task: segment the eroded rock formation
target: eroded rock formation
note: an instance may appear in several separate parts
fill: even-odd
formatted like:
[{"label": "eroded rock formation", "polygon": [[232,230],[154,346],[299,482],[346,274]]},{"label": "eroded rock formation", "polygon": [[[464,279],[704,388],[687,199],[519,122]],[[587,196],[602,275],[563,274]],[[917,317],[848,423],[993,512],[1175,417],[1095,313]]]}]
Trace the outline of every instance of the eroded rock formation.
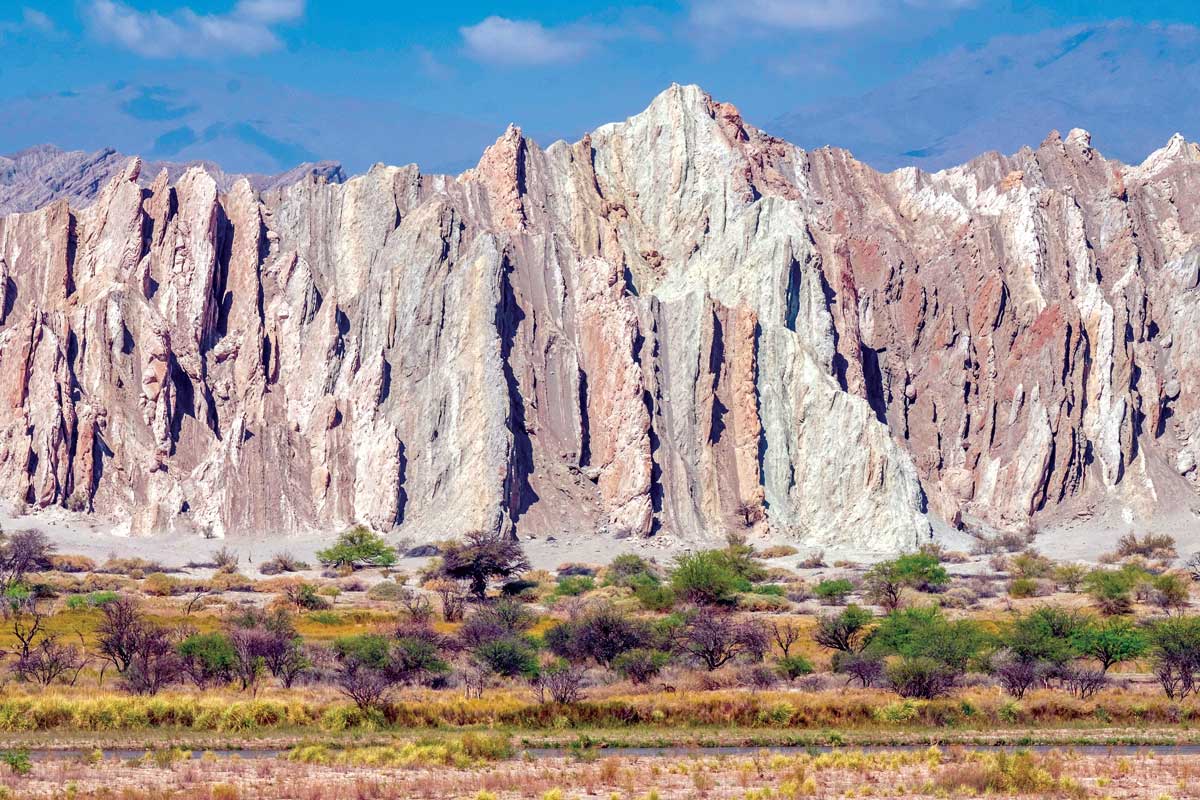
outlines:
[{"label": "eroded rock formation", "polygon": [[432,539],[475,528],[537,534],[573,531],[642,536],[664,532],[697,539],[745,527],[769,528],[803,542],[888,550],[910,547],[928,535],[930,514],[955,523],[966,517],[1001,526],[1119,506],[1144,514],[1163,501],[1194,503],[1200,450],[1200,205],[1200,149],[1177,138],[1136,168],[1103,159],[1080,130],[1007,158],[993,153],[945,173],[877,173],[835,148],[806,152],[762,133],[694,87],[674,86],[636,117],[543,150],[512,127],[460,177],[423,175],[414,167],[379,167],[340,186],[315,177],[259,193],[243,180],[224,193],[201,167],[142,188],[136,160],[84,211],[60,202],[0,221],[0,493],[34,506],[58,505],[131,519],[135,533],[162,529],[235,535],[339,527],[355,522]]}]

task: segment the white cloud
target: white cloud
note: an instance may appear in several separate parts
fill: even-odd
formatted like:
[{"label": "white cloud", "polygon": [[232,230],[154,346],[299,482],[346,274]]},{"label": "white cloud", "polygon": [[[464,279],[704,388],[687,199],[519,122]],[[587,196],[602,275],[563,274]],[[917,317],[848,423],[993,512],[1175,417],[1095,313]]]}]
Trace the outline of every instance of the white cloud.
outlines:
[{"label": "white cloud", "polygon": [[229,12],[221,14],[199,14],[186,7],[170,15],[135,9],[118,0],[92,0],[88,12],[89,23],[97,36],[141,55],[152,58],[186,57],[205,58],[233,55],[255,55],[279,49],[283,44],[273,26],[301,19],[305,10],[305,0],[239,0]]},{"label": "white cloud", "polygon": [[490,16],[475,25],[459,28],[468,53],[477,60],[490,63],[510,65],[544,65],[574,61],[587,54],[602,36],[596,29],[580,26],[572,26],[550,29],[535,21],[513,20],[498,16]]},{"label": "white cloud", "polygon": [[698,27],[713,30],[740,24],[747,25],[763,30],[833,30],[851,28],[888,18],[907,9],[940,10],[954,10],[973,6],[978,0],[740,0],[734,3],[727,0],[692,0],[689,19]]},{"label": "white cloud", "polygon": [[43,12],[25,6],[22,10],[21,18],[16,21],[0,21],[0,39],[9,34],[22,34],[33,33],[45,35],[57,35],[58,30],[53,20]]}]

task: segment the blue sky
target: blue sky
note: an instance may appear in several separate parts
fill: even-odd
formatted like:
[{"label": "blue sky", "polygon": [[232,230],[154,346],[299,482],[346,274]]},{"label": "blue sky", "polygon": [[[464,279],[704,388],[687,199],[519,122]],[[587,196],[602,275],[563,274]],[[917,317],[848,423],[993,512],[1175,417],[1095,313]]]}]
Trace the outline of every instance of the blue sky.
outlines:
[{"label": "blue sky", "polygon": [[[340,159],[356,171],[376,160],[460,169],[511,120],[545,143],[639,111],[670,82],[697,83],[765,127],[795,111],[872,93],[957,52],[977,50],[1003,36],[1019,52],[1021,37],[1124,19],[1136,24],[1200,26],[1200,4],[1175,0],[1128,2],[1065,0],[647,0],[643,2],[494,2],[418,3],[341,0],[0,0],[0,114],[14,122],[0,132],[0,153],[47,141],[78,149],[108,146],[170,158],[212,157],[231,169],[268,169],[311,158]],[[1170,57],[1171,64],[1189,66],[1186,39]],[[1117,35],[1096,58],[1126,47]],[[855,139],[853,128],[822,133]],[[1164,107],[1162,125],[1170,128],[1172,110]],[[1128,47],[1162,48],[1146,40]],[[1093,92],[1089,104],[1106,102]]]}]

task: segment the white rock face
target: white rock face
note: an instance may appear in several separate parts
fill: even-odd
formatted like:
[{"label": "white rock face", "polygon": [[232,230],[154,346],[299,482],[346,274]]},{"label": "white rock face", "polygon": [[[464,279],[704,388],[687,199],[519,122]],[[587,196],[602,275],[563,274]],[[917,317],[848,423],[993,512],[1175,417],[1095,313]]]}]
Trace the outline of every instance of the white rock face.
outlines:
[{"label": "white rock face", "polygon": [[59,505],[129,520],[131,530],[246,536],[363,524],[431,540],[480,529],[542,535],[566,532],[613,536],[670,534],[699,543],[738,529],[768,531],[808,544],[887,552],[910,548],[930,536],[929,515],[1019,526],[1040,515],[1089,513],[1109,504],[1152,511],[1162,497],[1195,499],[1200,438],[1197,295],[1200,290],[1200,156],[1180,139],[1135,168],[1103,160],[1080,130],[1009,158],[991,155],[944,173],[876,173],[837,149],[806,152],[759,132],[695,87],[673,86],[638,116],[543,150],[511,127],[469,172],[455,178],[382,165],[341,185],[314,176],[261,192],[243,180],[226,189],[201,167],[142,186],[141,163],[132,161],[83,212],[63,203],[0,219],[0,494],[33,506]]}]

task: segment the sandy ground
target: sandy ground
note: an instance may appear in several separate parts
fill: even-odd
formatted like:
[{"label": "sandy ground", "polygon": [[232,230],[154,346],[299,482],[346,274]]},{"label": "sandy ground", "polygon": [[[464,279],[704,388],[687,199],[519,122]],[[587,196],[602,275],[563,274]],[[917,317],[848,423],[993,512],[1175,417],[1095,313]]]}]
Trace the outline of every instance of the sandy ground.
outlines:
[{"label": "sandy ground", "polygon": [[[226,539],[161,535],[131,537],[123,532],[119,521],[52,508],[18,517],[9,506],[0,503],[0,530],[36,529],[45,533],[62,552],[86,555],[100,562],[110,557],[138,556],[172,567],[209,560],[213,551],[224,546],[240,554],[246,574],[253,574],[253,567],[282,551],[313,563],[315,551],[328,546],[336,536],[335,532],[261,537],[248,536]],[[1042,527],[1033,546],[1053,559],[1095,562],[1102,553],[1112,550],[1118,538],[1127,532],[1143,533],[1150,530],[1175,536],[1181,559],[1200,550],[1200,521],[1192,511],[1182,511],[1147,522],[1115,516],[1071,520]],[[705,543],[682,542],[671,536],[618,540],[605,537],[579,535],[530,539],[523,542],[533,567],[552,570],[565,563],[605,564],[620,553],[634,553],[665,564],[682,552],[720,544],[719,536]],[[774,562],[787,567],[814,553],[823,552],[827,564],[840,560],[867,564],[887,555],[845,548],[809,548],[775,535],[751,535],[750,543],[762,547],[784,543],[799,547],[798,555]],[[970,553],[976,540],[971,536],[934,520],[934,539],[948,549]],[[399,532],[386,537],[401,553],[417,543]],[[403,559],[400,567],[415,570],[425,559]]]},{"label": "sandy ground", "polygon": [[826,756],[786,756],[764,752],[738,757],[600,757],[590,761],[561,758],[506,761],[482,767],[414,766],[405,768],[308,765],[273,759],[191,759],[167,765],[154,760],[36,763],[28,776],[0,776],[0,783],[15,797],[60,797],[87,798],[116,796],[133,800],[168,797],[184,800],[253,800],[271,798],[296,798],[306,800],[349,800],[485,798],[500,800],[551,798],[566,800],[603,797],[723,800],[776,797],[970,798],[983,796],[1020,797],[1200,798],[1200,767],[1195,757],[1147,753],[1116,757],[1060,752],[1023,756],[1037,774],[1010,770],[1019,785],[1011,785],[975,753],[952,749],[868,754],[851,752]]}]

